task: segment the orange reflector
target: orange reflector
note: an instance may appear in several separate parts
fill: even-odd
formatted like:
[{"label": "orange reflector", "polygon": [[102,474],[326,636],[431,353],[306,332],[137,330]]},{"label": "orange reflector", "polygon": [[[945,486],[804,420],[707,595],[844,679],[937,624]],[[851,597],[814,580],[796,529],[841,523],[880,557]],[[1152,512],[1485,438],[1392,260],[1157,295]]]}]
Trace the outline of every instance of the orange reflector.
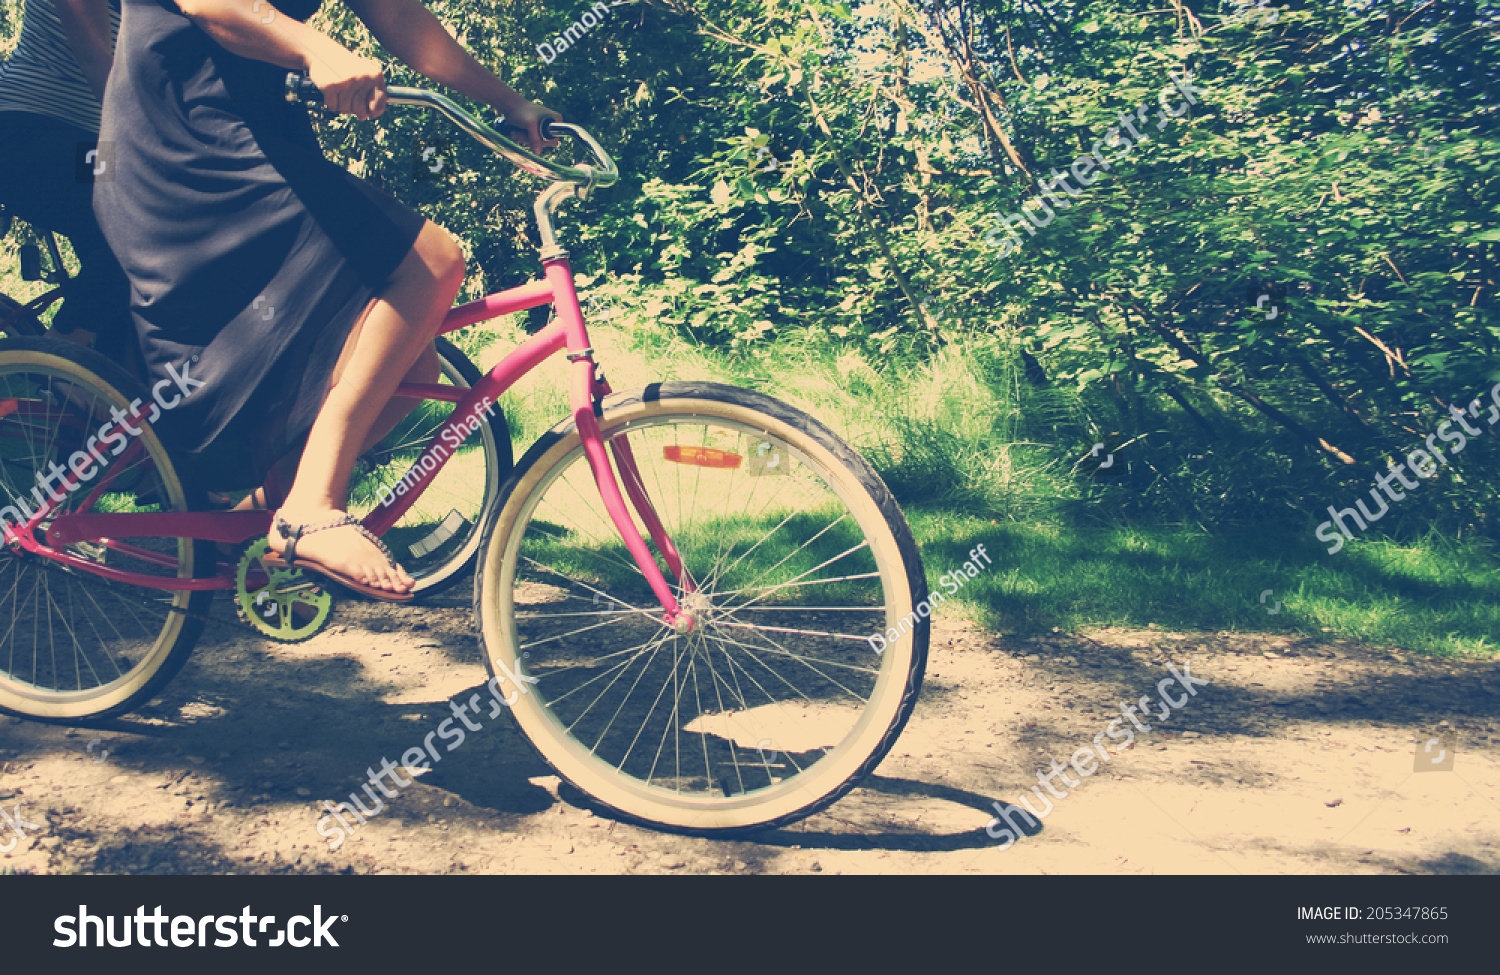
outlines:
[{"label": "orange reflector", "polygon": [[709,468],[732,469],[740,467],[743,459],[741,455],[713,448],[693,446],[664,446],[664,456],[667,461]]},{"label": "orange reflector", "polygon": [[17,399],[0,399],[0,418],[8,415],[18,409],[20,401]]}]

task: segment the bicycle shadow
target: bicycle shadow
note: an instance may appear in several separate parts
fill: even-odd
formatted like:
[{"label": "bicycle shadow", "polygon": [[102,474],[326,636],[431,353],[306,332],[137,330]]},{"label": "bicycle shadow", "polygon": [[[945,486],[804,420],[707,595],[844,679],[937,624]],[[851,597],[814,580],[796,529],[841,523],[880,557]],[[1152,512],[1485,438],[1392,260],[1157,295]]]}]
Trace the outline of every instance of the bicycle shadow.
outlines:
[{"label": "bicycle shadow", "polygon": [[[386,798],[381,819],[424,830],[435,818],[472,828],[484,823],[519,836],[539,835],[534,814],[567,806],[594,811],[603,822],[626,821],[564,782],[555,791],[540,783],[557,774],[533,750],[507,713],[469,712],[482,727],[468,730],[462,744],[430,734],[463,728],[453,711],[477,695],[489,706],[487,685],[470,677],[461,691],[449,682],[438,700],[400,701],[406,675],[370,672],[368,649],[349,654],[304,651],[266,667],[287,651],[245,639],[222,605],[193,657],[160,702],[129,716],[92,723],[92,732],[102,733],[116,768],[173,777],[196,772],[200,801],[259,816],[259,810],[300,808],[297,830],[311,834],[323,812],[322,801],[341,803],[353,797],[365,809]],[[829,809],[792,826],[712,837],[709,845],[750,844],[763,847],[934,852],[978,848],[993,843],[982,827],[946,833],[911,830],[911,800],[950,802],[968,818],[977,809],[992,818],[986,797],[952,787],[874,774]],[[683,712],[683,749],[727,757],[716,764],[768,761],[709,715]],[[404,755],[423,745],[440,756],[393,797],[366,788],[369,770],[379,771],[384,758],[405,766]],[[422,631],[444,664],[473,665],[475,653],[467,628],[424,614],[432,629]],[[770,761],[805,769],[824,757],[824,748],[779,751]],[[349,613],[343,623],[361,634],[366,628],[358,615]],[[905,805],[899,827],[886,799]],[[382,639],[386,628],[371,626],[372,638]]]},{"label": "bicycle shadow", "polygon": [[[785,848],[901,852],[946,852],[979,848],[996,843],[982,827],[957,833],[937,834],[892,830],[879,823],[862,824],[837,815],[841,804],[845,804],[862,789],[887,795],[938,800],[989,813],[992,807],[988,798],[973,792],[936,783],[872,774],[859,784],[852,793],[830,807],[809,817],[803,824],[818,824],[820,820],[831,819],[862,832],[847,832],[794,826],[772,829],[750,830],[709,838],[721,842],[751,843],[759,846]],[[600,817],[618,819],[614,813],[565,781],[559,787],[559,796],[570,805],[589,810]],[[1026,836],[1034,835],[1041,830],[1039,825]],[[674,832],[662,827],[651,827],[663,832]]]},{"label": "bicycle shadow", "polygon": [[[412,730],[436,728],[452,715],[452,707],[485,690],[479,683],[442,701],[400,706],[350,701],[336,712],[311,708],[313,694],[306,703],[286,698],[275,708],[230,711],[216,721],[225,722],[208,737],[267,743],[252,749],[230,767],[217,768],[229,789],[254,790],[257,776],[256,765],[277,753],[276,739],[320,738],[321,725],[334,720],[348,742],[359,742],[359,756],[340,746],[310,765],[301,780],[339,801],[346,792],[359,795],[366,780],[356,768],[388,755],[394,760],[424,735],[392,731],[390,712],[400,710],[399,722]],[[485,721],[480,730],[469,732],[462,745],[449,754],[438,743],[439,760],[400,792],[409,794],[391,801],[385,815],[414,822],[427,812],[428,799],[457,798],[486,814],[522,818],[553,808],[558,800],[608,821],[631,822],[562,779],[556,797],[532,780],[557,773],[534,753],[512,722]],[[917,832],[908,827],[894,828],[888,805],[878,799],[932,800],[983,813],[987,822],[995,821],[992,798],[957,787],[876,773],[862,780],[848,795],[804,821],[781,828],[748,830],[709,838],[715,842],[748,843],[763,847],[892,852],[949,852],[995,845],[983,827],[948,833]],[[170,743],[189,729],[156,719],[147,725],[136,715],[95,723],[93,730],[121,732]],[[352,661],[301,662],[319,673],[312,686],[328,681]],[[783,754],[789,763],[805,769],[823,755],[817,751]],[[730,749],[732,741],[704,733],[712,749]],[[233,708],[227,686],[209,694]],[[295,784],[291,781],[267,791],[277,795]],[[163,760],[163,770],[181,764]],[[675,832],[658,826],[649,826],[657,832]],[[1040,823],[1026,836],[1041,832]]]}]

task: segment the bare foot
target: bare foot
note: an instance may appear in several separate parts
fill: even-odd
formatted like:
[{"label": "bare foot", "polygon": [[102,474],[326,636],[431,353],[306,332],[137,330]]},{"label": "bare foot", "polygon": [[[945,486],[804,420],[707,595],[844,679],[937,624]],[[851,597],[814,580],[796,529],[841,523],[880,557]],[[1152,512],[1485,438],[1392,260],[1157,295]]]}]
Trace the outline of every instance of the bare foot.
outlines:
[{"label": "bare foot", "polygon": [[[395,565],[380,548],[352,525],[305,533],[297,540],[294,554],[297,562],[313,561],[365,585],[395,593],[406,593],[414,587],[415,581],[399,565]],[[346,513],[333,510],[313,510],[303,511],[283,509],[276,516],[294,526],[303,525],[313,528],[335,520]],[[267,541],[271,550],[284,558],[288,539],[274,524]]]}]

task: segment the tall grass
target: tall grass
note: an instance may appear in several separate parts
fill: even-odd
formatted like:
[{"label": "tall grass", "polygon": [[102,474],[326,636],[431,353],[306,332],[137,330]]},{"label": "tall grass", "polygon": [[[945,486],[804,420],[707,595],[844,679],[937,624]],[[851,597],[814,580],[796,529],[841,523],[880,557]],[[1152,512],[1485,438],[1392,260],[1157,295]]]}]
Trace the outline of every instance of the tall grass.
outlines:
[{"label": "tall grass", "polygon": [[[1460,542],[1433,532],[1396,543],[1372,531],[1332,558],[1313,542],[1304,509],[1308,486],[1267,478],[1265,445],[1217,444],[1220,460],[1232,450],[1244,458],[1245,476],[1209,481],[1183,476],[1163,494],[1161,473],[1147,464],[1146,480],[1104,484],[1078,475],[1077,459],[1101,430],[1091,422],[1088,406],[1062,391],[1026,383],[1012,345],[1002,333],[951,345],[922,361],[875,361],[852,349],[807,342],[751,350],[732,356],[694,342],[638,313],[621,295],[614,307],[602,316],[590,314],[590,335],[610,383],[619,391],[662,380],[709,380],[761,390],[818,418],[864,454],[899,498],[921,545],[932,587],[980,541],[989,545],[996,564],[937,612],[966,614],[986,626],[1012,632],[1114,625],[1299,632],[1315,637],[1348,636],[1436,654],[1493,655],[1500,632],[1500,576],[1492,545],[1481,539]],[[568,413],[566,360],[555,355],[501,397],[518,455]],[[470,327],[449,337],[483,369],[526,339],[523,314]],[[0,254],[0,289],[23,300],[44,287],[17,277],[14,258]],[[1209,513],[1186,526],[1151,503],[1153,491],[1185,510]],[[1240,521],[1208,516],[1219,510],[1245,512]]]},{"label": "tall grass", "polygon": [[[1403,546],[1373,534],[1330,558],[1298,518],[1248,527],[1184,525],[1121,501],[1140,492],[1078,476],[1076,461],[1092,430],[1084,407],[1061,392],[1027,384],[1004,336],[951,345],[921,363],[876,362],[848,349],[789,344],[728,357],[617,306],[604,322],[589,325],[591,338],[614,389],[626,389],[661,380],[709,380],[759,389],[809,413],[859,449],[898,496],[922,548],[930,585],[964,561],[974,544],[986,543],[996,564],[937,612],[964,615],[989,628],[1018,633],[1117,625],[1300,633],[1318,639],[1348,637],[1441,655],[1493,656],[1500,631],[1500,574],[1489,546],[1436,535]],[[502,400],[518,452],[567,414],[566,362],[558,355],[516,385]],[[456,340],[483,367],[525,338],[519,316],[466,329]]]},{"label": "tall grass", "polygon": [[[663,379],[719,381],[762,391],[797,407],[827,425],[867,456],[902,504],[930,505],[1009,518],[1028,517],[1046,510],[1061,498],[1083,496],[1055,445],[1025,440],[1037,412],[1070,418],[1048,391],[1023,391],[1014,360],[999,340],[950,346],[923,363],[872,362],[856,352],[803,346],[764,349],[732,358],[618,308],[607,323],[590,325],[590,336],[612,387],[620,391]],[[517,384],[502,401],[519,451],[566,414],[565,361],[557,356]],[[520,315],[468,328],[451,338],[485,369],[525,338]],[[1024,394],[1031,405],[1024,411],[1016,403]]]}]

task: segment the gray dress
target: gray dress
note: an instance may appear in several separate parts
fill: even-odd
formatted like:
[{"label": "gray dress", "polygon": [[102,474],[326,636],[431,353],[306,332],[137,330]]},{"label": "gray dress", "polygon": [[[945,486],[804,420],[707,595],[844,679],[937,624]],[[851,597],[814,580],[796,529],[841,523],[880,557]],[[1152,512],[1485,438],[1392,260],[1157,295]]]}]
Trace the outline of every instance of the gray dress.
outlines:
[{"label": "gray dress", "polygon": [[[94,184],[94,209],[101,227],[131,282],[131,308],[149,379],[191,392],[155,422],[166,441],[187,458],[203,488],[230,489],[258,485],[275,460],[302,442],[322,402],[334,364],[353,325],[412,247],[424,218],[324,159],[305,108],[284,101],[285,68],[231,54],[179,11],[171,0],[127,0],[104,104],[99,143],[115,174]],[[277,9],[300,20],[312,16],[320,0],[279,0]]]}]

